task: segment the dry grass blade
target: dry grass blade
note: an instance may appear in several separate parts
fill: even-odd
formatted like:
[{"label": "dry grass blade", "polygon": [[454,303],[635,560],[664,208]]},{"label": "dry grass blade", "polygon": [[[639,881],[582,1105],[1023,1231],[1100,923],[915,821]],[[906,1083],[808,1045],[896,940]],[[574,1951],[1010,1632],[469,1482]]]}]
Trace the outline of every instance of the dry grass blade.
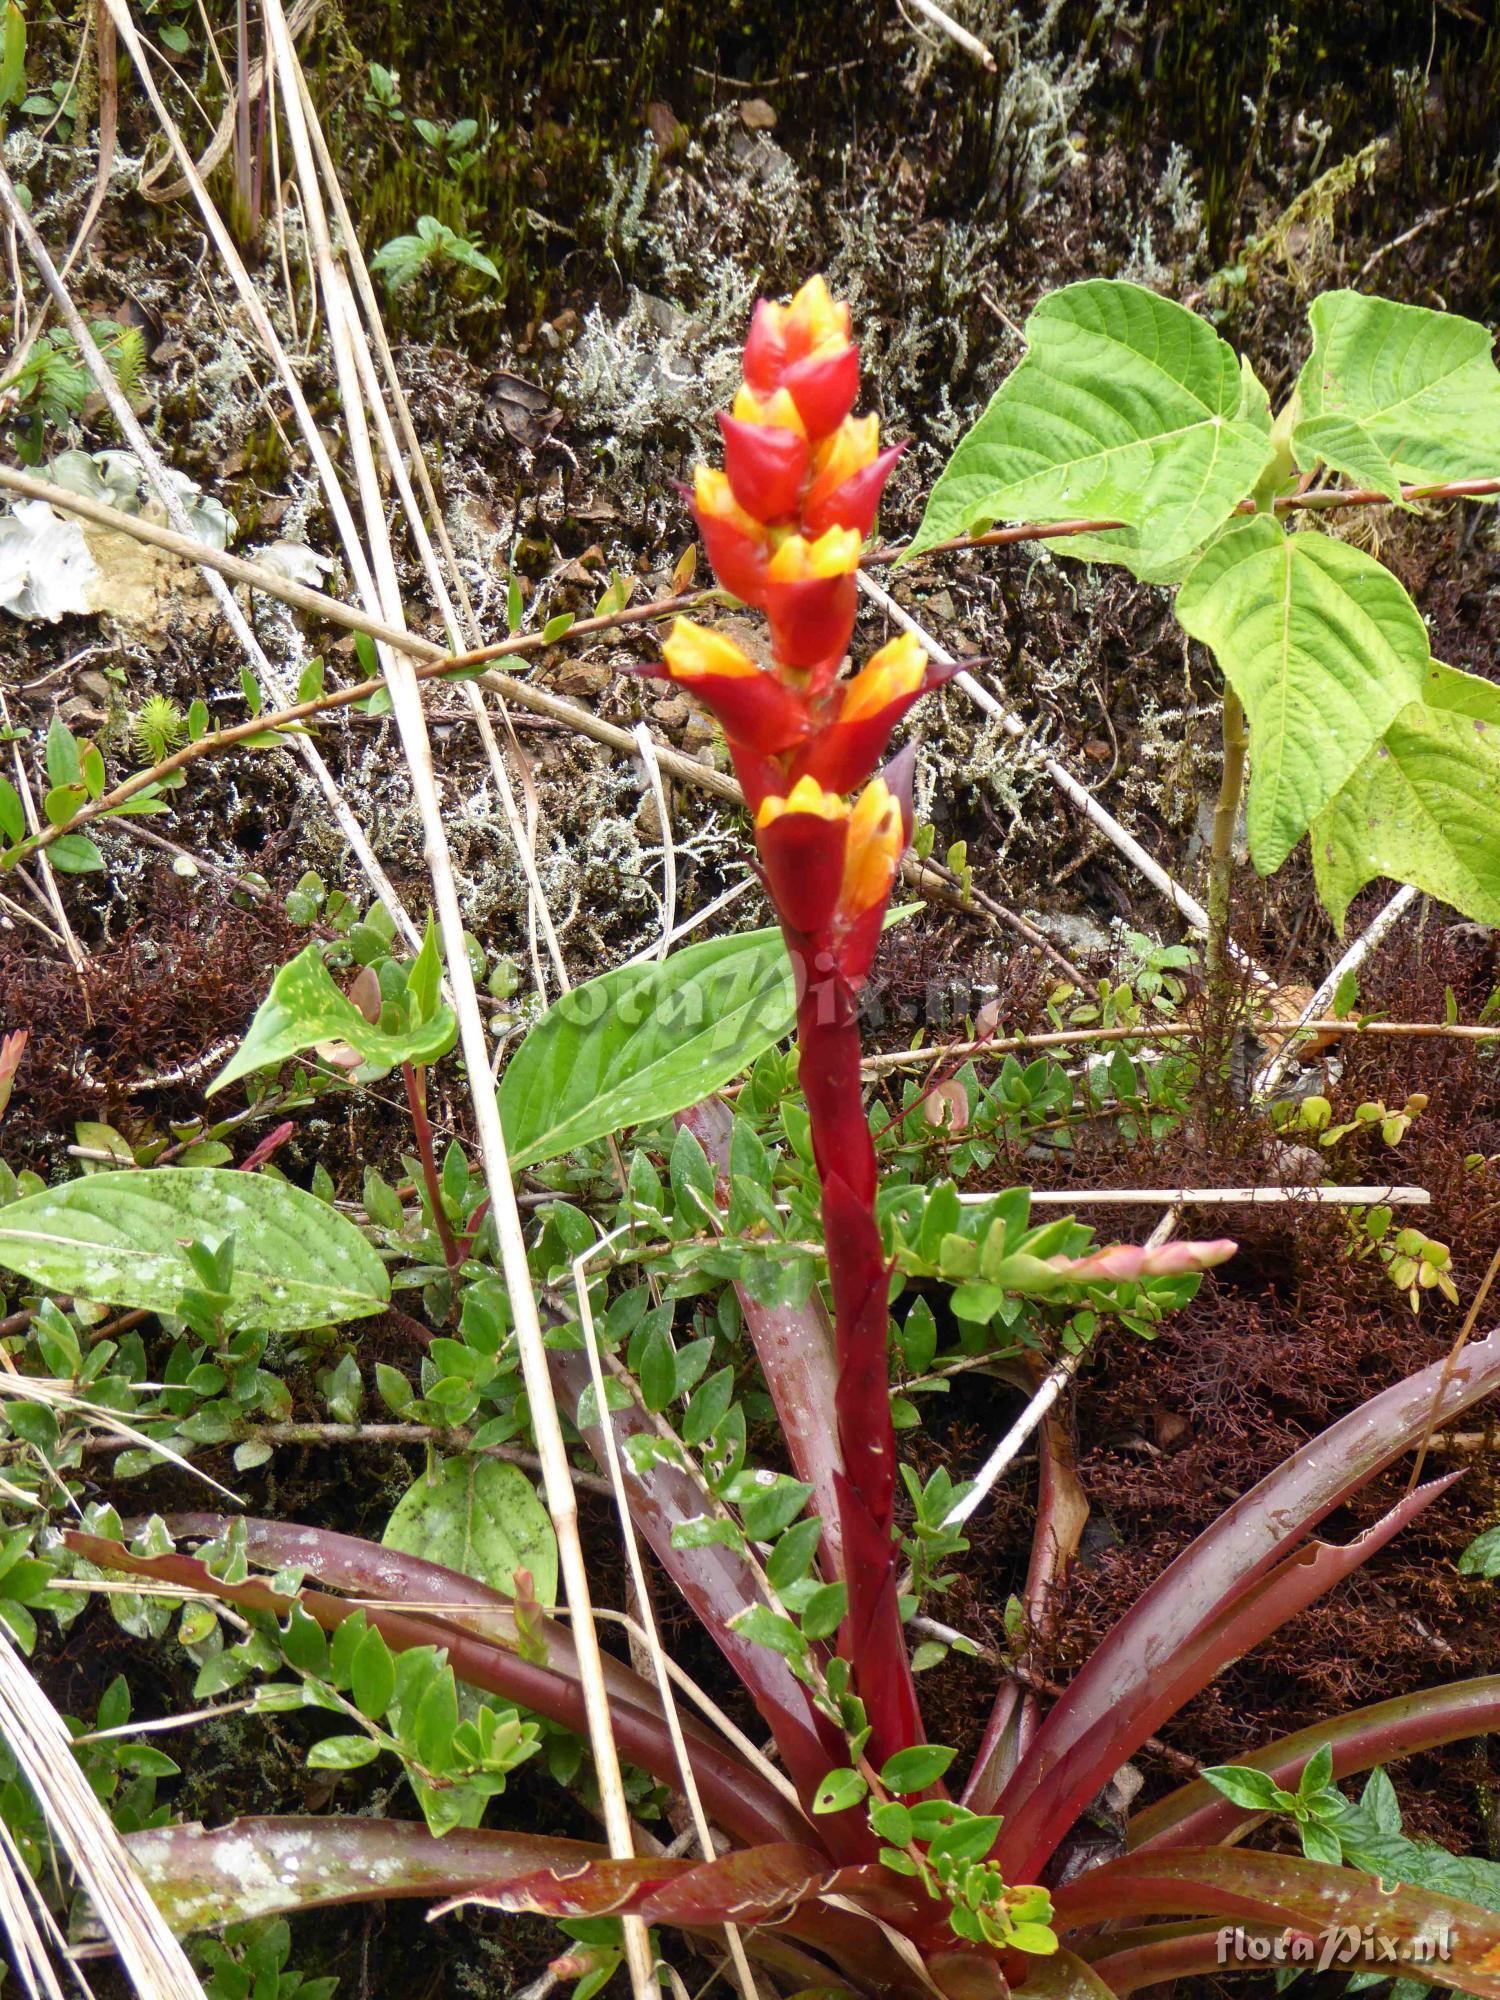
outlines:
[{"label": "dry grass blade", "polygon": [[[568,1460],[555,1400],[495,1093],[488,1087],[489,1053],[464,939],[464,928],[417,680],[408,656],[386,648],[382,663],[424,833],[425,847],[485,1171],[543,1474],[573,1626],[605,1826],[612,1853],[623,1858],[633,1853],[630,1819],[610,1718]],[[385,525],[384,506],[364,413],[363,390],[354,349],[355,314],[346,276],[334,257],[280,0],[266,0],[265,20],[309,235],[319,278],[378,590],[377,605],[388,623],[403,623],[401,593]],[[655,1984],[647,1940],[627,1926],[627,1957],[638,2000],[650,2000]]]},{"label": "dry grass blade", "polygon": [[8,1827],[0,1820],[0,1929],[10,1943],[11,1961],[30,2000],[66,2000],[38,1924],[45,1925],[54,1950],[65,1945],[45,1904],[41,1900]]},{"label": "dry grass blade", "polygon": [[1357,969],[1381,943],[1421,892],[1407,884],[1388,900],[1363,933],[1339,957],[1292,1024],[1288,1025],[1273,1056],[1257,1073],[1252,1084],[1253,1097],[1269,1096],[1284,1079],[1296,1058],[1298,1035],[1321,1017],[1333,1003],[1343,978]]},{"label": "dry grass blade", "polygon": [[[0,163],[0,202],[14,225],[110,411],[177,534],[194,548],[198,545],[180,495],[73,302],[4,167]],[[298,750],[380,898],[414,947],[421,942],[418,934],[315,745],[299,737]],[[211,566],[199,564],[205,582],[257,675],[282,704],[290,698],[283,676],[265,654],[222,576]]]},{"label": "dry grass blade", "polygon": [[0,1731],[71,1866],[87,1892],[140,2000],[202,2000],[202,1988],[188,1959],[132,1865],[106,1809],[97,1800],[72,1752],[68,1732],[7,1635],[0,1629]]},{"label": "dry grass blade", "polygon": [[[715,1847],[682,1730],[673,1687],[653,1609],[651,1596],[626,1492],[619,1451],[609,1407],[605,1376],[588,1291],[586,1267],[594,1251],[586,1251],[573,1261],[573,1284],[599,1417],[607,1472],[612,1488],[629,1570],[639,1610],[639,1625],[660,1696],[664,1716],[700,1850],[706,1860],[714,1859]],[[744,2000],[755,2000],[757,1991],[737,1926],[724,1925],[730,1955]],[[627,1919],[627,1926],[640,1925],[642,1947],[649,1960],[649,1943],[640,1919]],[[596,1248],[603,1249],[613,1238],[605,1238]],[[628,1233],[630,1224],[614,1234]]]}]

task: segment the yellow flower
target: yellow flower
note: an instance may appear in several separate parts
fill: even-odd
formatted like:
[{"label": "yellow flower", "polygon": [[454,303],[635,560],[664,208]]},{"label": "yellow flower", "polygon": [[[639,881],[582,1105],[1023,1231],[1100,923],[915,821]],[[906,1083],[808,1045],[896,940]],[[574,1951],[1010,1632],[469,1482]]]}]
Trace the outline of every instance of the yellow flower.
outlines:
[{"label": "yellow flower", "polygon": [[677,617],[661,649],[673,678],[740,678],[756,675],[761,671],[745,652],[731,640],[686,618]]},{"label": "yellow flower", "polygon": [[852,572],[858,563],[862,540],[857,531],[832,528],[812,542],[799,534],[788,535],[780,544],[771,559],[766,572],[768,582],[779,583],[830,578]]},{"label": "yellow flower", "polygon": [[915,692],[922,682],[927,666],[927,654],[911,635],[903,633],[884,645],[845,687],[839,713],[839,721],[848,723],[876,714],[894,702]]},{"label": "yellow flower", "polygon": [[854,919],[882,901],[888,892],[905,845],[905,834],[901,804],[881,777],[876,777],[866,787],[852,808],[838,911],[845,920]]},{"label": "yellow flower", "polygon": [[814,778],[803,776],[785,796],[769,796],[764,799],[756,816],[756,826],[763,829],[788,813],[813,814],[831,822],[850,819],[849,804],[837,794],[825,791]]},{"label": "yellow flower", "polygon": [[800,436],[806,436],[805,425],[789,392],[779,387],[770,397],[760,397],[745,383],[736,392],[731,414],[739,421],[759,426],[773,426],[791,430]]}]

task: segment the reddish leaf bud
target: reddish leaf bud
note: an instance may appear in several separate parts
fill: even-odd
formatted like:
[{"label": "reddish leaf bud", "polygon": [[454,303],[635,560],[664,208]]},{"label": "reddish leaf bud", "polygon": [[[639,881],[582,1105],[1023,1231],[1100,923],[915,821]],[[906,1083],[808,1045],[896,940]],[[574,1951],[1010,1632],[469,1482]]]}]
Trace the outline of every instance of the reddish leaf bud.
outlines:
[{"label": "reddish leaf bud", "polygon": [[731,740],[763,756],[773,756],[803,741],[810,724],[802,697],[768,672],[761,669],[734,642],[687,619],[677,618],[662,648],[668,677],[691,692],[714,714]]},{"label": "reddish leaf bud", "polygon": [[846,801],[805,778],[784,797],[766,797],[756,816],[757,843],[765,867],[767,887],[780,917],[791,929],[810,938],[831,922],[840,903],[846,869],[851,813]]},{"label": "reddish leaf bud", "polygon": [[720,583],[735,596],[756,607],[763,607],[768,538],[762,524],[737,503],[725,473],[701,464],[695,468],[693,511],[711,564]]},{"label": "reddish leaf bud", "polygon": [[724,442],[727,479],[737,504],[761,521],[772,521],[795,512],[809,465],[809,448],[805,437],[795,430],[777,425],[749,423],[721,413],[718,419]]},{"label": "reddish leaf bud", "polygon": [[849,343],[831,343],[788,366],[781,380],[792,398],[811,436],[821,437],[836,429],[851,411],[860,387],[858,349]]},{"label": "reddish leaf bud", "polygon": [[897,460],[906,447],[898,443],[879,453],[871,462],[820,494],[820,482],[815,481],[804,504],[803,523],[807,532],[820,533],[831,527],[840,527],[857,531],[863,540],[871,532],[884,487]]}]

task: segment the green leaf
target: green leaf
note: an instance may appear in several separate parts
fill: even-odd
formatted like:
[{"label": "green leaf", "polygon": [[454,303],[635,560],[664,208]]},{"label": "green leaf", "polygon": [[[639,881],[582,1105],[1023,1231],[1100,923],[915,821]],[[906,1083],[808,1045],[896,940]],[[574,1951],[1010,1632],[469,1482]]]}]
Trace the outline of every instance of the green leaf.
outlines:
[{"label": "green leaf", "polygon": [[1500,375],[1493,362],[1490,330],[1460,316],[1339,290],[1320,296],[1309,310],[1314,342],[1296,389],[1304,419],[1334,415],[1354,421],[1391,464],[1400,481],[1420,485],[1500,474]]},{"label": "green leaf", "polygon": [[661,962],[624,967],[588,982],[559,999],[525,1036],[502,1077],[498,1104],[513,1167],[545,1161],[634,1124],[666,1117],[709,1095],[744,1069],[788,1031],[795,1015],[793,978],[779,930],[768,929],[693,945]]},{"label": "green leaf", "polygon": [[858,1771],[847,1767],[829,1771],[817,1786],[812,1803],[812,1813],[819,1815],[844,1811],[861,1803],[868,1791],[867,1782]]},{"label": "green leaf", "polygon": [[1313,824],[1311,844],[1318,894],[1341,930],[1351,898],[1370,880],[1384,876],[1412,885],[1487,925],[1500,925],[1500,687],[1435,662],[1425,678],[1424,698],[1406,705]]},{"label": "green leaf", "polygon": [[1189,633],[1210,645],[1249,718],[1251,770],[1247,822],[1251,856],[1261,873],[1273,873],[1406,705],[1419,697],[1430,657],[1426,629],[1398,580],[1371,556],[1315,531],[1289,535],[1269,516],[1259,515],[1227,531],[1195,565],[1177,594],[1177,617]]},{"label": "green leaf", "polygon": [[315,943],[281,968],[237,1052],[209,1085],[207,1094],[215,1093],[243,1075],[275,1065],[323,1042],[344,1041],[367,1062],[390,1068],[403,1061],[430,1064],[452,1047],[457,1026],[451,1010],[439,1005],[432,1017],[403,1032],[389,1033],[370,1023],[336,986]]},{"label": "green leaf", "polygon": [[1500,1575],[1500,1525],[1485,1531],[1469,1544],[1458,1559],[1458,1569],[1461,1574],[1490,1578]]},{"label": "green leaf", "polygon": [[831,1637],[848,1615],[848,1588],[844,1582],[832,1582],[823,1585],[811,1592],[801,1606],[802,1632],[807,1639],[815,1641]]},{"label": "green leaf", "polygon": [[956,1750],[940,1745],[917,1745],[896,1753],[886,1762],[880,1773],[882,1785],[888,1790],[903,1795],[920,1793],[941,1779],[954,1760]]},{"label": "green leaf", "polygon": [[198,1240],[234,1238],[233,1269],[222,1317],[232,1330],[289,1331],[371,1315],[385,1309],[390,1285],[381,1260],[354,1224],[302,1190],[278,1178],[214,1168],[165,1168],[145,1171],[107,1170],[25,1197],[0,1210],[0,1264],[49,1289],[119,1306],[176,1314],[200,1282],[186,1247]]},{"label": "green leaf", "polygon": [[397,1504],[382,1536],[382,1545],[438,1562],[510,1596],[517,1568],[531,1571],[538,1600],[548,1608],[555,1602],[557,1583],[557,1550],[550,1519],[523,1471],[515,1465],[489,1457],[457,1456],[439,1464],[434,1475],[421,1475]]},{"label": "green leaf", "polygon": [[1401,483],[1388,457],[1360,424],[1342,415],[1331,414],[1300,420],[1293,429],[1291,442],[1296,464],[1302,471],[1310,471],[1320,462],[1352,479],[1357,485],[1378,490],[1392,500],[1400,499]]},{"label": "green leaf", "polygon": [[1278,1809],[1282,1799],[1281,1791],[1266,1773],[1249,1766],[1228,1766],[1203,1769],[1201,1776],[1235,1805],[1255,1811],[1273,1811]]},{"label": "green leaf", "polygon": [[26,835],[27,825],[23,804],[15,787],[8,779],[0,776],[0,829],[12,843],[21,841]]},{"label": "green leaf", "polygon": [[50,843],[46,851],[53,867],[62,873],[78,874],[102,870],[104,865],[100,851],[92,839],[85,835],[74,833],[61,835]]},{"label": "green leaf", "polygon": [[6,0],[3,32],[0,36],[0,108],[14,103],[24,95],[27,34],[25,15],[15,0]]},{"label": "green leaf", "polygon": [[928,1844],[929,1858],[935,1863],[943,1861],[955,1866],[984,1860],[992,1849],[1002,1823],[998,1817],[974,1815],[964,1811],[931,1837]]},{"label": "green leaf", "polygon": [[367,1719],[376,1720],[385,1712],[394,1695],[396,1682],[394,1664],[387,1644],[379,1631],[372,1626],[365,1633],[355,1650],[350,1668],[352,1693],[357,1707]]},{"label": "green leaf", "polygon": [[44,759],[50,786],[54,787],[82,785],[82,767],[80,747],[69,729],[59,716],[54,715],[49,725],[45,745]]},{"label": "green leaf", "polygon": [[310,1768],[341,1770],[354,1769],[370,1763],[380,1754],[380,1746],[370,1737],[350,1734],[327,1738],[309,1748],[306,1761]]},{"label": "green leaf", "polygon": [[1238,358],[1204,320],[1134,284],[1093,279],[1063,288],[1043,299],[1026,324],[1028,351],[956,450],[933,489],[909,554],[995,521],[1101,518],[1122,520],[1129,532],[1071,540],[1058,546],[1071,554],[1125,563],[1141,576],[1163,577],[1211,536],[1253,486],[1272,453],[1260,411],[1245,392]]},{"label": "green leaf", "polygon": [[1329,1789],[1333,1780],[1333,1759],[1331,1745],[1324,1743],[1314,1752],[1304,1767],[1298,1786],[1298,1795],[1304,1802]]},{"label": "green leaf", "polygon": [[800,1659],[806,1651],[806,1642],[795,1625],[763,1604],[755,1602],[730,1620],[730,1629],[749,1642],[762,1645],[789,1659]]}]

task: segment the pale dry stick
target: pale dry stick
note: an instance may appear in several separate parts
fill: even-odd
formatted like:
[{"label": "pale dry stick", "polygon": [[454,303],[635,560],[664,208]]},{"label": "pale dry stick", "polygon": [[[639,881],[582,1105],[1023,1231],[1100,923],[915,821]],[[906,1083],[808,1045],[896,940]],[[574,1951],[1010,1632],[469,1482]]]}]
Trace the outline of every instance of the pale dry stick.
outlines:
[{"label": "pale dry stick", "polygon": [[1404,246],[1425,230],[1451,214],[1483,201],[1500,191],[1500,177],[1495,177],[1481,188],[1452,202],[1428,210],[1409,228],[1376,249],[1362,264],[1355,282],[1360,285],[1387,255]]},{"label": "pale dry stick", "polygon": [[[1210,920],[1202,905],[1168,875],[1144,847],[1094,798],[1087,788],[1054,758],[1044,755],[1038,759],[1049,780],[1137,869],[1153,887],[1170,900],[1194,929],[1207,932]],[[858,574],[859,588],[897,624],[917,638],[932,659],[943,665],[954,665],[954,658],[880,585],[863,571]],[[993,696],[973,675],[964,670],[953,677],[956,685],[1014,741],[1025,738],[1025,724]],[[1230,946],[1235,959],[1249,971],[1259,985],[1273,991],[1276,983],[1236,947]]]},{"label": "pale dry stick", "polygon": [[[950,1508],[941,1526],[959,1526],[974,1514],[1075,1377],[1089,1349],[1081,1347],[1063,1356],[1048,1372],[1032,1398],[977,1472],[970,1491]],[[1168,1208],[1147,1240],[1146,1249],[1159,1248],[1173,1234],[1182,1213],[1179,1207]]]},{"label": "pale dry stick", "polygon": [[[12,217],[24,244],[110,411],[178,535],[187,539],[189,560],[196,561],[221,612],[260,677],[283,704],[287,697],[281,673],[271,662],[216,567],[199,560],[202,545],[194,535],[179,493],[167,477],[160,459],[68,293],[26,211],[21,207],[10,176],[0,161],[0,205]],[[316,746],[304,737],[297,746],[343,834],[379,897],[414,950],[419,949],[422,940]],[[115,17],[128,46],[135,30]],[[120,0],[103,0],[112,13]]]},{"label": "pale dry stick", "polygon": [[[475,1448],[470,1434],[461,1428],[402,1421],[346,1424],[335,1422],[289,1421],[247,1426],[234,1432],[233,1442],[261,1442],[271,1445],[301,1444],[334,1446],[369,1445],[433,1444],[444,1441],[479,1456],[497,1458],[535,1473],[540,1470],[539,1456],[520,1447],[501,1443]],[[574,1471],[575,1486],[609,1500],[614,1492],[607,1481],[592,1474]],[[83,1441],[85,1454],[100,1455],[125,1448],[126,1440],[111,1436],[92,1436]]]},{"label": "pale dry stick", "polygon": [[674,930],[677,894],[676,860],[665,788],[652,737],[643,722],[637,724],[634,731],[658,816],[663,860],[663,889],[662,936],[654,953],[659,961],[665,960]]},{"label": "pale dry stick", "polygon": [[299,347],[300,341],[295,282],[293,278],[286,232],[286,206],[281,174],[278,120],[275,77],[271,76],[267,78],[268,93],[266,128],[270,150],[272,194],[273,198],[279,263],[293,348]]},{"label": "pale dry stick", "polygon": [[[44,1990],[48,2000],[66,2000],[38,1925],[45,1928],[53,1950],[66,1959],[67,1945],[5,1822],[0,1820],[0,1921],[0,1929],[10,1941],[13,1965],[18,1969],[22,1984],[31,2000],[40,2000]],[[86,1996],[92,1991],[73,1967]]]},{"label": "pale dry stick", "polygon": [[[372,382],[366,390],[380,425],[389,461],[400,486],[408,523],[454,643],[462,636],[471,647],[479,641],[479,625],[432,483],[385,330],[380,305],[338,176],[294,43],[291,58],[304,122],[340,234],[343,256],[361,306],[366,334],[378,357],[405,450],[403,455],[389,436],[387,402]],[[534,856],[542,804],[501,692],[496,691],[502,720],[520,771],[527,805],[523,821],[517,813],[509,781],[479,690],[466,683],[465,695],[492,769],[528,884],[528,936],[538,993],[545,1001],[546,989],[538,958],[536,932],[540,924],[562,988],[570,984]],[[408,469],[416,479],[461,610],[461,619],[449,610],[449,595],[407,478]]]},{"label": "pale dry stick", "polygon": [[1407,884],[1393,895],[1363,932],[1337,960],[1295,1020],[1286,1030],[1277,1050],[1252,1079],[1251,1098],[1268,1097],[1282,1081],[1295,1059],[1297,1037],[1331,1005],[1345,976],[1363,964],[1422,892]]},{"label": "pale dry stick", "polygon": [[932,0],[909,0],[909,4],[930,23],[945,34],[989,72],[996,72],[996,61],[994,55],[982,41]]},{"label": "pale dry stick", "polygon": [[[199,539],[107,505],[13,467],[0,465],[0,487],[27,498],[44,500],[58,510],[158,548],[213,571],[226,580],[262,592],[298,610],[349,631],[366,633],[373,640],[448,672],[544,650],[547,644],[538,633],[524,633],[456,656],[437,643],[401,627],[392,626],[374,614],[248,560],[210,547]],[[482,683],[513,693],[526,705],[582,730],[581,717],[589,716],[602,741],[636,755],[630,734],[545,691],[488,675]],[[686,594],[575,621],[567,636],[573,638],[666,618],[701,604],[705,593]],[[709,789],[739,799],[733,781],[676,752],[665,751],[664,769],[695,768]]]},{"label": "pale dry stick", "polygon": [[[528,888],[532,916],[531,945],[538,995],[546,1001],[546,985],[536,951],[535,928],[539,919],[558,978],[565,988],[569,982],[564,958],[539,877],[532,834],[519,815],[506,767],[479,689],[473,682],[465,682],[462,689],[486,754]],[[448,634],[450,648],[458,650],[466,640],[472,644],[479,637],[471,623],[466,633],[449,595],[433,546],[428,536],[367,348],[351,334],[351,344],[369,408],[375,418],[383,449],[400,494],[405,516]]]},{"label": "pale dry stick", "polygon": [[[420,817],[481,1152],[533,1422],[569,1605],[605,1826],[612,1855],[627,1859],[633,1852],[630,1819],[610,1717],[572,1483],[495,1094],[488,1086],[489,1053],[464,940],[464,929],[417,680],[406,654],[389,649],[383,664]],[[322,280],[331,341],[344,404],[349,447],[372,539],[381,614],[397,628],[403,623],[401,597],[389,540],[374,531],[385,519],[344,307],[342,269],[333,258],[300,97],[295,87],[290,40],[280,0],[265,0],[265,20],[273,61],[281,72],[283,108],[311,242]],[[652,2000],[655,1987],[645,1925],[626,1919],[626,1951],[637,2000]]]},{"label": "pale dry stick", "polygon": [[[785,1775],[734,1722],[702,1687],[669,1655],[662,1651],[663,1664],[672,1680],[755,1771],[790,1804],[801,1812],[802,1803],[795,1787]],[[628,1613],[608,1608],[595,1608],[595,1617],[619,1625],[642,1646],[649,1648],[645,1631]],[[438,1608],[451,1611],[451,1606]]]},{"label": "pale dry stick", "polygon": [[[631,1580],[639,1609],[637,1624],[650,1660],[683,1791],[705,1861],[715,1858],[714,1842],[689,1755],[626,1492],[617,1441],[609,1409],[605,1377],[584,1269],[595,1251],[589,1249],[573,1260],[572,1268],[575,1297],[597,1405],[607,1473],[611,1483]],[[744,2000],[756,2000],[757,1991],[737,1926],[725,1924],[724,1935]],[[615,1236],[630,1233],[631,1224],[624,1224],[594,1248],[606,1248]]]},{"label": "pale dry stick", "polygon": [[[1431,1194],[1423,1188],[1411,1185],[1345,1186],[1311,1185],[1225,1188],[1189,1187],[1170,1189],[1155,1188],[1031,1190],[1030,1199],[1032,1206],[1162,1206],[1166,1207],[1209,1206],[1272,1206],[1289,1203],[1339,1206],[1383,1204],[1409,1206],[1430,1206]],[[959,1203],[978,1205],[996,1199],[996,1192],[960,1192]]]},{"label": "pale dry stick", "polygon": [[[923,1068],[936,1057],[969,1057],[1068,1047],[1090,1043],[1192,1039],[1207,1032],[1202,1023],[1159,1023],[1140,1027],[1121,1026],[1038,1032],[1003,1038],[986,1038],[877,1053],[862,1060],[863,1073],[876,1076],[907,1067]],[[1325,1036],[1487,1041],[1500,1040],[1500,1027],[1450,1023],[1367,1021],[1324,1017],[1302,1020],[1298,1030]]]},{"label": "pale dry stick", "polygon": [[202,2000],[202,1988],[183,1949],[139,1876],[106,1809],[98,1801],[73,1753],[68,1733],[8,1635],[0,1628],[0,1730],[116,1950],[139,2000]]},{"label": "pale dry stick", "polygon": [[[272,361],[295,414],[357,583],[367,583],[369,574],[352,515],[322,437],[315,424],[299,382],[264,305],[158,91],[153,74],[125,0],[102,0],[131,58],[165,136],[184,169],[210,237],[250,321]],[[340,829],[411,950],[419,950],[422,936],[401,902],[315,746],[308,742],[301,752],[322,789]],[[286,702],[279,671],[270,664],[230,594],[210,579],[210,586],[233,630],[281,702]],[[155,456],[126,403],[127,420],[115,412],[134,450],[150,472]],[[162,499],[175,529],[194,540],[178,496],[168,488]],[[123,401],[111,376],[107,395],[113,408]],[[223,569],[194,555],[200,567]],[[168,485],[154,476],[152,485]],[[374,593],[364,588],[367,602]]]},{"label": "pale dry stick", "polygon": [[[58,936],[75,974],[82,973],[86,960],[67,915],[49,858],[44,850],[40,854],[43,890],[58,927]],[[41,823],[30,778],[19,740],[12,740],[13,766],[27,824],[32,837],[40,833]],[[0,688],[0,718],[8,732],[11,728],[11,717],[4,691]]]},{"label": "pale dry stick", "polygon": [[105,1429],[113,1432],[132,1447],[146,1449],[170,1462],[180,1470],[197,1477],[236,1506],[244,1506],[243,1499],[203,1470],[165,1444],[138,1430],[109,1408],[78,1396],[69,1383],[19,1374],[0,1374],[0,1400],[46,1404],[58,1410],[79,1412],[96,1419]]},{"label": "pale dry stick", "polygon": [[4,928],[13,928],[12,919],[19,919],[34,926],[59,947],[63,947],[62,935],[53,929],[44,919],[4,894],[0,894],[0,910],[6,913]]},{"label": "pale dry stick", "polygon": [[[647,963],[664,954],[664,949],[702,926],[748,892],[761,886],[755,875],[747,874],[743,879],[688,918],[677,924],[666,933],[660,943],[648,946],[623,962],[620,969]],[[652,742],[653,754],[660,748]]]},{"label": "pale dry stick", "polygon": [[[0,464],[0,487],[46,501],[60,509],[217,570],[222,575],[348,630],[366,633],[379,643],[424,662],[419,678],[437,678],[486,661],[511,659],[544,648],[539,633],[521,634],[457,657],[428,639],[392,626],[369,613],[254,564]],[[138,772],[61,826],[44,829],[43,844],[97,817],[162,775],[234,741],[368,697],[378,683],[364,682],[212,734],[148,771]],[[527,708],[629,757],[640,754],[632,732],[532,683],[485,672],[479,683]],[[653,742],[658,763],[671,776],[728,803],[741,806],[743,797],[733,778],[664,743]],[[576,621],[568,636],[576,637],[669,617],[701,600],[686,592],[676,597]],[[902,862],[903,879],[922,894],[949,901],[975,915],[973,908],[954,896],[950,879],[910,854]]]}]

